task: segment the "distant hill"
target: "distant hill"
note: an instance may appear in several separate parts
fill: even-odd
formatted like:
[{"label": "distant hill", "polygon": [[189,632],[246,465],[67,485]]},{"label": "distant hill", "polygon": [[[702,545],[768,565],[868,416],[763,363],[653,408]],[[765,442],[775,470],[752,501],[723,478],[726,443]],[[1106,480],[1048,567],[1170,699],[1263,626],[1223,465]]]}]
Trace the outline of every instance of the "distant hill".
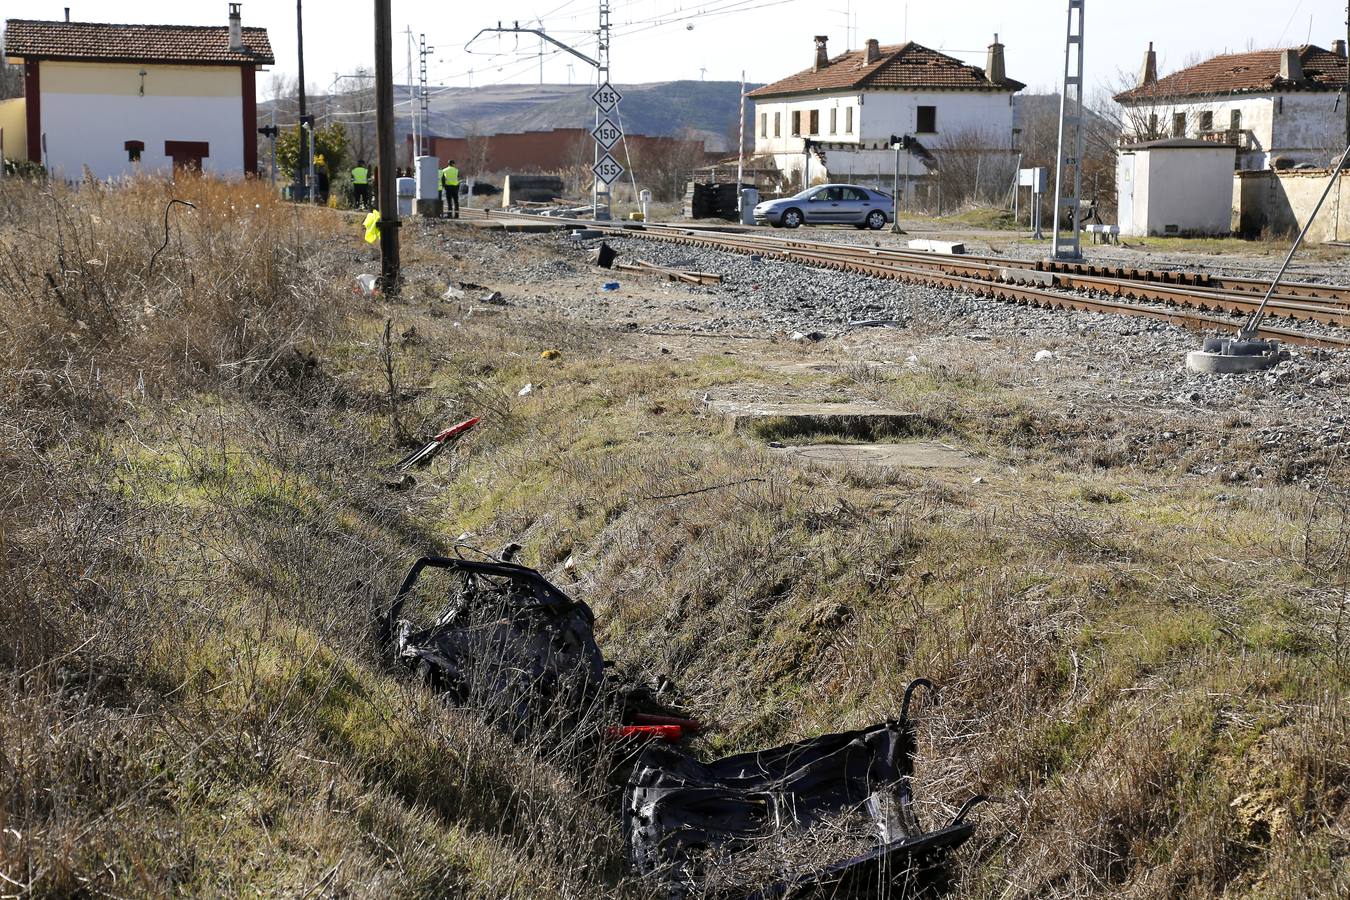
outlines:
[{"label": "distant hill", "polygon": [[[566,127],[584,127],[593,124],[592,85],[504,85],[475,88],[456,88],[432,95],[430,119],[433,133],[445,136],[518,132]],[[620,107],[624,129],[633,134],[676,135],[689,130],[704,138],[710,150],[727,150],[735,143],[728,135],[736,124],[740,86],[738,82],[685,81],[616,85],[623,97]]]},{"label": "distant hill", "polygon": [[[524,84],[464,88],[432,88],[429,105],[432,134],[449,137],[464,137],[473,134],[511,133],[569,127],[588,127],[593,124],[592,85]],[[734,137],[729,137],[736,123],[740,86],[738,82],[713,81],[674,81],[616,86],[624,98],[620,105],[623,126],[628,133],[675,136],[690,130],[714,152],[734,149]],[[410,130],[406,85],[395,89],[400,135]],[[272,104],[260,104],[260,121],[265,121]],[[324,98],[313,98],[313,107],[322,110]],[[754,134],[747,123],[747,142]],[[747,121],[752,113],[752,105],[747,103]]]}]

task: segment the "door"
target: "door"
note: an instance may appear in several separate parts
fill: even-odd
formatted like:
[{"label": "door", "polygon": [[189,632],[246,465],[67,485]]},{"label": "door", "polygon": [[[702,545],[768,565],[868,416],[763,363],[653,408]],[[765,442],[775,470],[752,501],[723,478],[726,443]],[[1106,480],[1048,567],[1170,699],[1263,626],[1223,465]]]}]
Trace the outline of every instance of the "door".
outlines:
[{"label": "door", "polygon": [[203,160],[209,157],[209,143],[193,141],[166,141],[164,154],[172,159],[175,175],[182,173],[195,173],[199,174],[202,170]]},{"label": "door", "polygon": [[840,221],[850,224],[862,224],[874,207],[870,195],[861,189],[853,187],[845,187],[840,189],[842,193],[840,208]]},{"label": "door", "polygon": [[1135,236],[1134,225],[1135,160],[1136,156],[1132,153],[1122,153],[1119,158],[1117,187],[1118,195],[1118,211],[1117,220],[1121,235]]},{"label": "door", "polygon": [[815,224],[837,223],[844,221],[842,208],[843,204],[842,188],[836,187],[826,187],[820,189],[809,198],[805,214],[808,222]]}]

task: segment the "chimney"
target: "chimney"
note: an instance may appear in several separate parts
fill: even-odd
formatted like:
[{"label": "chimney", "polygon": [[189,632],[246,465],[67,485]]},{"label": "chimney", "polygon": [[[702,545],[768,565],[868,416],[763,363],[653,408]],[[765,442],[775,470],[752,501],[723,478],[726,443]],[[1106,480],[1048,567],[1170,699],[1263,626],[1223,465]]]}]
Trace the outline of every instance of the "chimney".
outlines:
[{"label": "chimney", "polygon": [[1304,77],[1298,50],[1290,48],[1281,51],[1280,60],[1280,78],[1291,83],[1303,83]]},{"label": "chimney", "polygon": [[241,3],[229,3],[229,49],[238,52],[245,49],[242,37],[241,18]]},{"label": "chimney", "polygon": [[1006,81],[1006,76],[1004,54],[1004,45],[1000,43],[996,32],[992,45],[988,46],[986,70],[986,78],[991,84],[1000,85]]},{"label": "chimney", "polygon": [[1345,39],[1338,39],[1333,41],[1332,50],[1336,55],[1342,58],[1346,58],[1347,54],[1347,45]]},{"label": "chimney", "polygon": [[828,36],[821,36],[819,35],[814,37],[815,49],[815,54],[813,71],[819,71],[829,66],[829,61],[827,47]]},{"label": "chimney", "polygon": [[70,23],[70,8],[65,6],[64,11],[64,18],[65,22]]},{"label": "chimney", "polygon": [[1138,78],[1137,87],[1143,87],[1156,84],[1157,80],[1157,59],[1153,43],[1154,42],[1150,42]]},{"label": "chimney", "polygon": [[879,61],[881,57],[878,39],[873,38],[866,41],[866,49],[864,65],[870,65]]}]

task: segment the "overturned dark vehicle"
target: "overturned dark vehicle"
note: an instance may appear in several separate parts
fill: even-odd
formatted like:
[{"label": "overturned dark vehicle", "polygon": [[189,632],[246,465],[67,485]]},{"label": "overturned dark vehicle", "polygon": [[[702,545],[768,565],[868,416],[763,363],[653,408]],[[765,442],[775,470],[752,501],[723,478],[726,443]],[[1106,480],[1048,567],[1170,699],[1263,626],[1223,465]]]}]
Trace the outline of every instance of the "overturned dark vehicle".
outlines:
[{"label": "overturned dark vehicle", "polygon": [[[397,661],[415,671],[427,684],[445,692],[452,703],[488,714],[509,733],[523,734],[541,727],[575,730],[601,697],[605,680],[604,661],[593,634],[594,617],[588,606],[567,596],[532,569],[514,563],[441,557],[419,558],[405,578],[383,622],[384,639]],[[438,571],[446,577],[423,580],[426,570]]]},{"label": "overturned dark vehicle", "polygon": [[639,872],[659,881],[673,897],[766,898],[788,896],[902,897],[943,888],[948,878],[947,855],[970,837],[975,828],[964,817],[983,797],[972,797],[945,827],[924,832],[913,808],[911,786],[916,740],[907,708],[914,688],[931,683],[921,678],[907,688],[900,718],[864,729],[823,736],[767,750],[744,753],[703,764],[676,748],[654,745],[643,751],[632,772],[625,797],[625,831],[630,864]]},{"label": "overturned dark vehicle", "polygon": [[[419,559],[407,574],[381,624],[384,644],[400,664],[412,670],[428,685],[443,692],[454,705],[471,708],[516,737],[547,732],[567,738],[655,739],[675,743],[698,731],[700,724],[660,701],[653,690],[610,672],[594,637],[594,616],[587,604],[572,599],[533,569],[511,562],[433,556]],[[441,577],[425,578],[429,571]]]}]

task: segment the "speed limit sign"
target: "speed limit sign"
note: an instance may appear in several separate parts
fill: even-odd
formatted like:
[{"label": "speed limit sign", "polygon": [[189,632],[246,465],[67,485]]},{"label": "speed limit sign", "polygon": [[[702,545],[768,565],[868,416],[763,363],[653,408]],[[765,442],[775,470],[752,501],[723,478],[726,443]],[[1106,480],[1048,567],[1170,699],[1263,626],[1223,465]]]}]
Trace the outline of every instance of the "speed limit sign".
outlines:
[{"label": "speed limit sign", "polygon": [[625,171],[622,165],[607,153],[591,168],[598,180],[608,185],[621,177]]},{"label": "speed limit sign", "polygon": [[591,131],[592,135],[603,150],[610,150],[623,136],[622,129],[607,117]]}]

